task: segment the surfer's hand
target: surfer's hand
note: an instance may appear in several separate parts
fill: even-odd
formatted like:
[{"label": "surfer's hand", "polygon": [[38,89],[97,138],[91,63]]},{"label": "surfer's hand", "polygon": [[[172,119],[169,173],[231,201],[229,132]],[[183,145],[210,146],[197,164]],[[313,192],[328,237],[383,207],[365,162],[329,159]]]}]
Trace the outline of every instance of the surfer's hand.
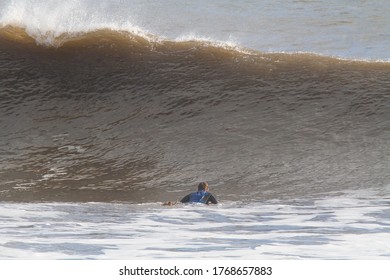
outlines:
[{"label": "surfer's hand", "polygon": [[174,202],[168,201],[169,202],[165,202],[164,201],[163,206],[172,206],[176,204],[178,202]]}]

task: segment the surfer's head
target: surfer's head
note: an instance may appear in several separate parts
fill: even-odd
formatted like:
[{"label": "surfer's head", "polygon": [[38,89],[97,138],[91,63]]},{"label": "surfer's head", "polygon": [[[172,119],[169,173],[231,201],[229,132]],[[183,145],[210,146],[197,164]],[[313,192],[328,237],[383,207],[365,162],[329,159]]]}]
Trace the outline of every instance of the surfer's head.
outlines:
[{"label": "surfer's head", "polygon": [[206,182],[203,182],[199,183],[198,187],[198,191],[208,191],[209,189],[208,183]]}]

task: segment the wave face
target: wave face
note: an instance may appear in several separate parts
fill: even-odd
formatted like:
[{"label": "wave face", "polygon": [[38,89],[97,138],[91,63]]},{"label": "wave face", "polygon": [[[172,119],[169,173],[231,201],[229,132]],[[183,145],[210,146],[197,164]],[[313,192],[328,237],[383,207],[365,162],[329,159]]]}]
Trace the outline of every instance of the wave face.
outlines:
[{"label": "wave face", "polygon": [[218,198],[225,200],[239,200],[286,199],[350,189],[384,186],[389,184],[390,156],[390,63],[343,60],[303,53],[287,54],[280,53],[244,52],[232,47],[201,41],[150,40],[136,33],[103,29],[77,35],[64,33],[56,38],[56,47],[41,46],[25,29],[7,26],[0,30],[0,196],[0,200],[23,201],[110,201],[154,202],[178,198],[194,188],[199,180],[208,180]]}]

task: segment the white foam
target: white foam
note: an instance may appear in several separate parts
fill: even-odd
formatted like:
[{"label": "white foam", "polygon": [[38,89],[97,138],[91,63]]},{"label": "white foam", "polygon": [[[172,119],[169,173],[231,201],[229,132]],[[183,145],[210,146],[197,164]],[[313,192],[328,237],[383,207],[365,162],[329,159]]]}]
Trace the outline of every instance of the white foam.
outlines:
[{"label": "white foam", "polygon": [[109,2],[101,1],[54,1],[56,0],[42,1],[17,0],[13,1],[8,1],[3,5],[3,9],[0,13],[0,26],[4,27],[8,25],[20,27],[24,28],[28,34],[36,40],[38,44],[51,45],[55,45],[57,38],[65,34],[68,36],[76,36],[81,33],[85,33],[103,29],[108,29],[120,31],[127,31],[134,34],[148,38],[148,32],[134,24],[131,19],[116,14]]},{"label": "white foam", "polygon": [[237,49],[239,48],[239,44],[232,37],[228,39],[230,40],[224,41],[218,40],[214,38],[210,37],[201,36],[194,33],[190,33],[182,35],[174,39],[175,42],[189,42],[193,41],[211,45],[213,46],[232,49]]},{"label": "white foam", "polygon": [[372,193],[359,194],[355,192],[321,199],[295,201],[288,203],[282,201],[258,202],[248,204],[228,202],[215,206],[179,205],[172,207],[164,207],[157,203],[136,205],[132,204],[100,203],[72,204],[60,203],[16,204],[0,203],[0,258],[14,259],[27,258],[47,259],[92,258],[96,259],[161,258],[217,258],[274,259],[387,259],[389,255],[389,221],[388,200]]},{"label": "white foam", "polygon": [[35,1],[24,0],[20,1],[9,1],[0,14],[0,26],[3,27],[8,25],[20,27],[25,29],[28,35],[35,39],[38,44],[53,46],[57,46],[57,39],[62,36],[69,37],[76,37],[82,34],[94,31],[106,29],[120,32],[122,31],[142,37],[151,42],[162,42],[166,41],[183,42],[195,41],[206,45],[230,49],[234,49],[243,52],[243,48],[240,48],[238,43],[232,37],[225,41],[218,40],[211,37],[201,36],[194,33],[189,33],[170,39],[161,35],[153,35],[150,31],[135,24],[131,16],[124,17],[122,13],[116,12],[112,5],[107,2],[100,1],[96,2],[86,1],[65,1],[61,2],[55,1]]}]

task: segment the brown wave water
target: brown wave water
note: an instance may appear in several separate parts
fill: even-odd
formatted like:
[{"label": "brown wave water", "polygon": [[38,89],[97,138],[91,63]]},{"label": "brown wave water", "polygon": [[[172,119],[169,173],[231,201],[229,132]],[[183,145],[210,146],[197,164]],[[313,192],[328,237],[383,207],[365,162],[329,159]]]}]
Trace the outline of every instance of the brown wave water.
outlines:
[{"label": "brown wave water", "polygon": [[39,45],[21,29],[4,27],[0,32],[0,200],[15,201],[113,201],[150,202],[176,199],[194,189],[198,181],[207,179],[219,200],[258,200],[274,198],[283,199],[320,195],[346,189],[380,187],[390,184],[390,63],[351,61],[308,54],[270,54],[218,46],[202,42],[176,42],[152,40],[127,33],[103,30],[77,35],[66,34],[56,39],[52,46]]}]

